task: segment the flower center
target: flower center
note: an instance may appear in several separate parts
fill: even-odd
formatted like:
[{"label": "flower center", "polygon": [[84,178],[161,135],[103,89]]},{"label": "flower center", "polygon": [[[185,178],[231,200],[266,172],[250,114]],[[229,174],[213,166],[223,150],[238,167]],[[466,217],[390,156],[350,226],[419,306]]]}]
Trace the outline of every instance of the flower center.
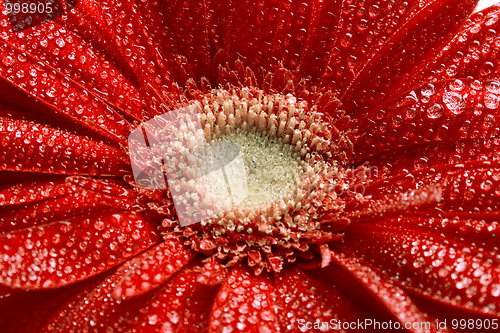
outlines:
[{"label": "flower center", "polygon": [[[333,135],[328,116],[319,113],[312,107],[290,95],[266,94],[259,89],[247,88],[230,90],[215,90],[195,101],[203,133],[215,157],[225,158],[224,148],[229,144],[239,147],[246,180],[245,194],[241,200],[234,200],[230,208],[198,223],[182,228],[173,217],[166,217],[161,225],[165,239],[177,239],[193,249],[230,266],[244,260],[259,274],[262,270],[280,271],[285,263],[320,260],[324,245],[342,238],[341,230],[347,226],[337,218],[343,207],[334,190],[336,182],[337,162],[333,156],[334,144],[331,140]],[[181,212],[176,205],[177,214],[187,214],[196,210],[188,205]],[[238,191],[242,191],[242,187],[230,189],[232,198],[238,197]],[[226,183],[231,183],[231,173],[225,172]]]},{"label": "flower center", "polygon": [[241,149],[247,187],[245,198],[238,204],[249,209],[262,206],[272,201],[278,201],[293,193],[299,180],[302,170],[301,170],[304,163],[290,145],[284,144],[280,139],[274,138],[270,138],[264,133],[252,130],[243,131],[237,130],[212,141],[216,143],[224,143],[228,142],[234,144]]}]

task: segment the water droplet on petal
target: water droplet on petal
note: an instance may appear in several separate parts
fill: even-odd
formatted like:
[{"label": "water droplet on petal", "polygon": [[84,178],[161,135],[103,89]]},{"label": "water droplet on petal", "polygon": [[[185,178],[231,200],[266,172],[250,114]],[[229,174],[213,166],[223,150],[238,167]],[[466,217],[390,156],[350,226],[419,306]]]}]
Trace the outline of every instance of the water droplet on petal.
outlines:
[{"label": "water droplet on petal", "polygon": [[496,297],[500,296],[500,284],[493,284],[491,287],[491,292],[492,296]]},{"label": "water droplet on petal", "polygon": [[465,86],[465,85],[462,80],[456,79],[458,80],[453,80],[453,81],[449,83],[449,89],[453,91],[460,92],[464,90]]},{"label": "water droplet on petal", "polygon": [[445,92],[443,96],[443,101],[448,110],[452,113],[457,115],[462,113],[464,111],[465,107],[465,103],[461,95],[456,92],[452,91],[450,92]]},{"label": "water droplet on petal", "polygon": [[14,60],[12,56],[8,55],[7,55],[2,58],[2,64],[6,66],[11,66],[14,62]]},{"label": "water droplet on petal", "polygon": [[56,44],[61,48],[63,48],[66,44],[67,43],[63,40],[65,39],[59,38],[56,40]]},{"label": "water droplet on petal", "polygon": [[429,118],[434,119],[440,118],[444,113],[443,106],[440,104],[434,104],[427,109],[427,114]]}]

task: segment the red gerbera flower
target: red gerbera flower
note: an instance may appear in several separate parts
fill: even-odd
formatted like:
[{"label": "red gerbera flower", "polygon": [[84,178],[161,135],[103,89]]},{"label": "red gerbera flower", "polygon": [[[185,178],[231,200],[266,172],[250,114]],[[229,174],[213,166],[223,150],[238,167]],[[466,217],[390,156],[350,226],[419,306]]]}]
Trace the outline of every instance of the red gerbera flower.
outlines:
[{"label": "red gerbera flower", "polygon": [[[2,332],[126,331],[131,332],[299,332],[311,329],[353,332],[395,330],[422,332],[493,329],[500,325],[500,232],[500,88],[499,57],[500,5],[472,15],[477,0],[257,1],[81,1],[63,17],[14,33],[5,12],[0,19],[0,296],[0,326]],[[245,201],[203,221],[183,227],[178,222],[179,216],[195,216],[202,206],[194,196],[180,195],[185,211],[174,205],[176,189],[146,187],[132,175],[128,137],[140,124],[188,106],[196,107],[204,133],[209,142],[228,141],[243,147],[249,194]],[[160,152],[168,150],[161,138],[172,132],[165,128],[155,133]]]}]

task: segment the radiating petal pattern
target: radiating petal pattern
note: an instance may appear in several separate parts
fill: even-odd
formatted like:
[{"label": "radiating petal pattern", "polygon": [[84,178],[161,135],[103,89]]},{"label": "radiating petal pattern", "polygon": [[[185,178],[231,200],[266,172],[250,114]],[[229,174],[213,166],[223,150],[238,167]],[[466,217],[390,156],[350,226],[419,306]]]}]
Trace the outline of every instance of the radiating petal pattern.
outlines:
[{"label": "radiating petal pattern", "polygon": [[177,271],[187,264],[193,256],[192,252],[184,248],[180,243],[173,241],[165,241],[135,257],[125,263],[118,269],[116,274],[123,276],[122,280],[117,283],[113,292],[114,298],[132,298],[138,295],[141,295],[159,286],[166,281]]},{"label": "radiating petal pattern", "polygon": [[[177,0],[159,1],[142,0],[64,1],[65,15],[19,32],[12,31],[9,2],[0,2],[0,252],[0,331],[5,332],[294,332],[317,331],[356,332],[384,331],[366,322],[400,324],[385,331],[453,332],[452,318],[473,319],[472,331],[482,331],[478,325],[500,320],[500,81],[498,55],[500,35],[500,5],[472,14],[478,0],[265,0]],[[144,189],[131,172],[128,134],[153,117],[194,105],[206,142],[237,142],[242,157],[249,195],[218,214],[210,214],[221,198],[187,190],[207,180],[190,169],[193,159],[172,153],[176,147],[188,151],[200,148],[193,135],[183,133],[194,124],[165,125],[144,136],[155,160],[174,160],[182,186],[168,181],[168,189]],[[208,218],[183,228],[179,223],[181,213],[196,217],[206,200]],[[228,165],[213,165],[213,174],[222,172],[231,197],[235,193]],[[163,135],[170,134],[177,142],[165,141]],[[447,328],[435,324],[447,318]],[[156,172],[168,174],[167,164]]]},{"label": "radiating petal pattern", "polygon": [[187,269],[171,279],[171,281],[158,290],[153,297],[146,302],[140,310],[138,316],[133,319],[129,324],[131,330],[143,331],[170,332],[194,332],[206,331],[209,325],[209,318],[211,306],[217,291],[216,287],[204,285],[197,282],[198,272]]},{"label": "radiating petal pattern", "polygon": [[120,150],[89,138],[76,135],[72,133],[31,122],[0,117],[0,131],[2,135],[0,151],[0,170],[23,171],[57,174],[69,174],[74,175],[78,174],[100,176],[119,176],[128,173],[130,169],[127,156]]},{"label": "radiating petal pattern", "polygon": [[346,242],[343,248],[349,254],[358,257],[382,271],[394,281],[434,300],[480,313],[485,313],[499,316],[498,299],[500,295],[500,270],[498,266],[498,258],[493,262],[483,257],[480,250],[472,247],[464,246],[445,239],[438,235],[428,235],[417,233],[410,229],[403,229],[395,230],[376,224],[371,226],[358,224],[346,238]]},{"label": "radiating petal pattern", "polygon": [[35,289],[61,286],[93,276],[101,272],[108,270],[159,241],[158,235],[151,220],[146,217],[130,213],[118,213],[88,218],[83,218],[57,222],[42,226],[38,226],[1,235],[0,283],[16,288]]},{"label": "radiating petal pattern", "polygon": [[385,108],[369,114],[367,118],[361,121],[358,126],[363,129],[363,135],[356,141],[355,150],[361,160],[375,154],[401,146],[422,143],[430,141],[453,141],[468,138],[495,138],[500,136],[500,120],[498,114],[500,102],[500,82],[496,80],[489,80],[455,79],[426,84],[418,89],[410,92],[403,98],[390,104]]},{"label": "radiating petal pattern", "polygon": [[[450,1],[434,1],[426,5],[395,33],[384,45],[356,77],[346,92],[342,97],[343,109],[355,116],[360,116],[377,107],[395,90],[404,85],[404,81],[411,70],[426,56],[431,57],[457,31],[459,26],[475,7],[476,1],[462,1],[458,2],[449,0]],[[401,43],[404,39],[408,43]]]},{"label": "radiating petal pattern", "polygon": [[[278,277],[275,286],[277,311],[281,330],[284,332],[301,332],[307,328],[307,322],[313,322],[328,323],[332,322],[338,325],[336,331],[343,332],[356,331],[342,328],[341,322],[352,322],[366,315],[360,309],[355,307],[348,297],[339,292],[334,286],[327,287],[317,283],[298,269],[294,268]],[[300,306],[300,304],[306,304],[306,306]]]},{"label": "radiating petal pattern", "polygon": [[248,269],[239,267],[233,269],[227,280],[223,283],[215,299],[212,312],[210,318],[210,323],[209,332],[222,332],[224,327],[230,327],[236,332],[250,332],[259,330],[265,332],[273,332],[278,330],[279,324],[274,300],[276,296],[270,277],[266,276],[255,277]]},{"label": "radiating petal pattern", "polygon": [[429,65],[419,70],[427,74],[427,76],[416,76],[421,80],[433,81],[442,78],[464,78],[471,77],[479,79],[491,79],[498,78],[499,74],[498,63],[498,45],[499,41],[497,31],[500,27],[499,17],[500,13],[500,7],[496,5],[473,15],[460,31],[438,55],[429,61]]}]

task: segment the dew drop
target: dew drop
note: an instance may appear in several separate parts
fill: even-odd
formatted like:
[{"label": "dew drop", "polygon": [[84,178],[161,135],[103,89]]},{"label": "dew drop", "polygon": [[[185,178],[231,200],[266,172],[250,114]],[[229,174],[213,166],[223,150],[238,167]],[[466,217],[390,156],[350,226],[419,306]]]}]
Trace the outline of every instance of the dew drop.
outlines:
[{"label": "dew drop", "polygon": [[493,93],[494,94],[500,94],[500,82],[498,81],[490,81],[485,85],[485,89],[489,92]]},{"label": "dew drop", "polygon": [[457,115],[462,113],[464,111],[465,107],[465,103],[461,95],[456,92],[452,91],[444,93],[443,97],[443,101],[448,110],[452,113]]},{"label": "dew drop", "polygon": [[491,114],[484,116],[483,126],[487,128],[488,128],[492,127],[495,122],[495,116]]},{"label": "dew drop", "polygon": [[57,92],[58,91],[54,88],[50,88],[52,89],[49,89],[46,93],[47,96],[51,98],[54,98],[56,96]]},{"label": "dew drop", "polygon": [[491,93],[486,93],[484,96],[484,103],[485,107],[489,109],[494,110],[498,108],[500,104],[499,97],[498,95]]},{"label": "dew drop", "polygon": [[444,112],[443,107],[441,104],[437,104],[437,103],[428,108],[427,110],[427,114],[429,118],[434,119],[440,118],[443,114]]},{"label": "dew drop", "polygon": [[422,96],[426,97],[430,97],[435,94],[435,86],[431,84],[428,84],[428,85],[423,88],[422,88],[421,92]]},{"label": "dew drop", "polygon": [[465,85],[463,82],[463,81],[456,79],[458,80],[453,80],[453,81],[449,83],[449,89],[453,91],[460,92],[464,90],[465,86]]},{"label": "dew drop", "polygon": [[77,105],[75,109],[75,112],[80,115],[83,114],[84,110],[84,107],[80,105]]},{"label": "dew drop", "polygon": [[63,48],[66,44],[67,43],[63,40],[65,39],[59,38],[56,40],[56,44],[61,48]]},{"label": "dew drop", "polygon": [[495,66],[494,65],[492,62],[487,61],[483,63],[480,70],[480,76],[486,76],[490,75],[493,71]]},{"label": "dew drop", "polygon": [[11,66],[14,62],[14,60],[12,56],[8,55],[7,55],[2,58],[2,64],[6,66]]},{"label": "dew drop", "polygon": [[500,284],[493,284],[491,287],[491,295],[495,297],[496,297],[500,296]]},{"label": "dew drop", "polygon": [[101,220],[96,220],[94,223],[94,228],[99,231],[102,231],[105,227],[105,223]]}]

